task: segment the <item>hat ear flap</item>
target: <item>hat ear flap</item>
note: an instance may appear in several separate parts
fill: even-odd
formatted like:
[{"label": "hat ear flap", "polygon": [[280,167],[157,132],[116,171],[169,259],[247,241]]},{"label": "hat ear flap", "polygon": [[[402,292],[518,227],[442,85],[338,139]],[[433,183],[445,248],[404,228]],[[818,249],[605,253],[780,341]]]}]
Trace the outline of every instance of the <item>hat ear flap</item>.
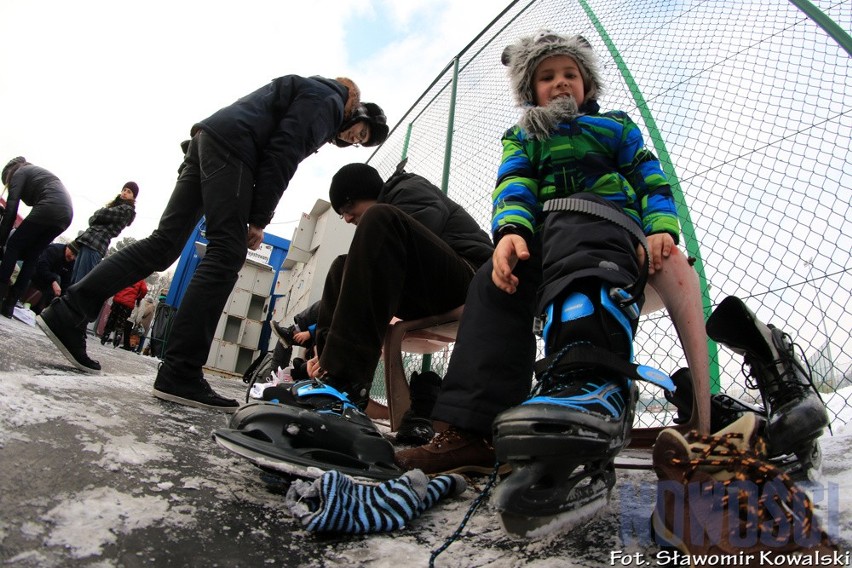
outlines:
[{"label": "hat ear flap", "polygon": [[505,47],[501,55],[501,63],[505,66],[509,66],[511,63],[512,53],[514,50],[515,45],[510,45]]}]

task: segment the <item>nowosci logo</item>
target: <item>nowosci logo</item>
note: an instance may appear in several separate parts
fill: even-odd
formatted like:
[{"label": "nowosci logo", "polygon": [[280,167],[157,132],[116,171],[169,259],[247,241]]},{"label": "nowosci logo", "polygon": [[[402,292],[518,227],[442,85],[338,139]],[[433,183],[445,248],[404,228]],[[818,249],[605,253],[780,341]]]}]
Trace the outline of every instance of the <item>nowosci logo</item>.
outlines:
[{"label": "nowosci logo", "polygon": [[[702,548],[724,542],[737,549],[758,548],[777,548],[791,542],[804,547],[812,546],[820,541],[820,531],[812,531],[807,523],[802,523],[806,517],[805,499],[794,499],[791,506],[783,505],[788,489],[781,480],[776,479],[760,485],[750,481],[735,480],[726,485],[720,482],[707,483],[693,482],[686,484],[671,480],[661,480],[657,482],[621,483],[618,487],[618,508],[620,515],[620,538],[625,547],[632,546],[667,545],[666,535],[651,534],[651,514],[655,511],[647,504],[655,504],[668,535],[692,548]],[[805,486],[821,528],[834,540],[839,533],[839,485],[833,482],[825,484],[809,484]],[[760,530],[759,507],[764,509],[763,527],[772,526],[774,530]],[[722,533],[725,526],[739,527],[739,530]],[[726,519],[719,519],[718,515],[726,515]]]}]

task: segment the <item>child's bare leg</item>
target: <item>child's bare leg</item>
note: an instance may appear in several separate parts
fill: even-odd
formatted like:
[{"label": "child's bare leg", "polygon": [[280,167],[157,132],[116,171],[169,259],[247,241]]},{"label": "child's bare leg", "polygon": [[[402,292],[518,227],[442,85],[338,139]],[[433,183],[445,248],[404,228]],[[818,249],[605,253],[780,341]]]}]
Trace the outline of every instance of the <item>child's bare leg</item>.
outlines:
[{"label": "child's bare leg", "polygon": [[650,276],[649,281],[650,289],[646,289],[646,301],[644,313],[650,313],[651,308],[658,309],[665,306],[675,326],[691,372],[694,390],[698,394],[697,405],[698,427],[702,433],[710,434],[710,395],[709,359],[698,275],[685,256],[680,250],[674,247],[670,256],[664,260],[662,268]]}]

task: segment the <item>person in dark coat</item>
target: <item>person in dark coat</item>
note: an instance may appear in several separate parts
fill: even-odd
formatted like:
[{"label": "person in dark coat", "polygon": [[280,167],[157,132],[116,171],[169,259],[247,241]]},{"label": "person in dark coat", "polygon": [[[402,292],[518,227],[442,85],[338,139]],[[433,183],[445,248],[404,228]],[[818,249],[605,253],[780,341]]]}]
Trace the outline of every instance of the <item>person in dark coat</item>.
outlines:
[{"label": "person in dark coat", "polygon": [[104,301],[121,289],[157,271],[164,271],[176,260],[203,215],[205,220],[206,254],[197,267],[174,316],[168,345],[154,383],[153,395],[161,399],[196,407],[235,411],[239,402],[219,396],[205,380],[203,370],[219,319],[249,249],[257,250],[263,239],[263,229],[270,221],[280,198],[301,161],[329,142],[345,147],[354,144],[379,145],[389,133],[383,111],[376,104],[360,102],[360,90],[351,80],[289,75],[278,78],[193,125],[175,187],[155,232],[110,256],[37,317],[37,324],[79,369],[97,373],[101,366],[86,355],[85,323],[96,318]]},{"label": "person in dark coat", "polygon": [[78,282],[99,263],[106,256],[111,240],[119,235],[123,229],[131,225],[135,218],[135,202],[139,192],[138,184],[132,181],[125,183],[120,192],[114,199],[105,206],[96,210],[89,220],[87,229],[79,236],[75,240],[81,249],[74,267],[72,278],[72,284]]},{"label": "person in dark coat", "polygon": [[413,319],[449,311],[463,304],[474,273],[494,252],[490,238],[466,211],[425,178],[402,170],[403,163],[386,183],[370,165],[357,163],[344,166],[333,177],[329,191],[332,208],[347,222],[357,225],[349,251],[332,262],[326,279],[320,306],[316,337],[318,356],[309,362],[308,373],[349,396],[349,400],[363,409],[366,403],[388,325],[392,318]]},{"label": "person in dark coat", "polygon": [[59,243],[53,243],[46,248],[39,257],[31,283],[40,293],[39,300],[31,305],[34,313],[38,314],[55,298],[60,296],[65,289],[70,285],[72,272],[79,249],[76,243],[72,242],[67,244]]},{"label": "person in dark coat", "polygon": [[[0,247],[3,251],[0,267],[0,313],[7,318],[12,316],[16,302],[26,290],[35,271],[38,259],[43,250],[58,236],[70,226],[73,216],[73,209],[70,195],[58,177],[46,169],[31,164],[19,156],[9,161],[0,174],[4,186],[8,187],[7,204],[0,223]],[[20,202],[32,207],[30,212],[12,233]],[[19,260],[22,264],[14,285],[9,281]]]}]

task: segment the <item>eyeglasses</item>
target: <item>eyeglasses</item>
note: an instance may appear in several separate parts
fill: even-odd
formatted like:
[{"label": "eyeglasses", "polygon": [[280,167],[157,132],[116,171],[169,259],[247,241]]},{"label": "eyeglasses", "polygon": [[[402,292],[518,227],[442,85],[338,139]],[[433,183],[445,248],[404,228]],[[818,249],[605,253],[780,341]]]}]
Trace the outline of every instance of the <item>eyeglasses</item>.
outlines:
[{"label": "eyeglasses", "polygon": [[369,139],[370,133],[370,129],[369,124],[365,122],[361,122],[361,127],[354,134],[354,141],[353,143],[358,145],[366,143]]}]

